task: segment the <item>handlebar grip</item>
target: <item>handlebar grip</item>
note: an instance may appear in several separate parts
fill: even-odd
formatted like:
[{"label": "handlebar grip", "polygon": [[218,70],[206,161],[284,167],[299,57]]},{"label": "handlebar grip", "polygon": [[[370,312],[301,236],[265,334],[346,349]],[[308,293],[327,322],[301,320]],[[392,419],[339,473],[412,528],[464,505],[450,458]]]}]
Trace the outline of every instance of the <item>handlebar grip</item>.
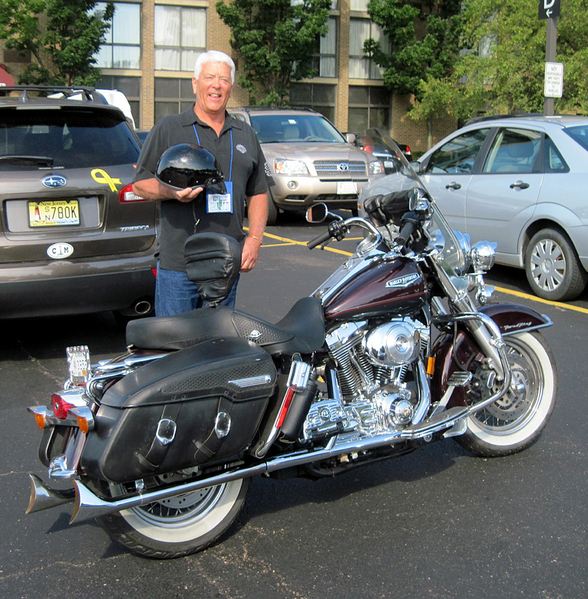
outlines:
[{"label": "handlebar grip", "polygon": [[328,230],[323,233],[314,239],[310,241],[307,243],[307,247],[311,250],[327,241],[331,238],[331,234],[329,230]]},{"label": "handlebar grip", "polygon": [[405,246],[410,237],[413,233],[416,227],[417,221],[410,219],[405,222],[402,227],[398,235],[395,240],[399,246]]}]

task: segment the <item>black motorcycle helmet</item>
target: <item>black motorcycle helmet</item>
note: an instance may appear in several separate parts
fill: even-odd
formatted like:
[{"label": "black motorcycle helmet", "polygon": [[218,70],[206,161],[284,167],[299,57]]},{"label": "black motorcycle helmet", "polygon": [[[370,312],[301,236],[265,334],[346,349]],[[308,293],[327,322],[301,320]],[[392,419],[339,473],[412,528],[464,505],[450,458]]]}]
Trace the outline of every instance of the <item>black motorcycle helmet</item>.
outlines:
[{"label": "black motorcycle helmet", "polygon": [[222,193],[226,192],[219,164],[212,153],[199,145],[188,143],[181,143],[168,148],[162,155],[157,165],[156,174],[157,180],[163,184],[177,190],[181,190],[190,187],[211,187],[216,185]]}]

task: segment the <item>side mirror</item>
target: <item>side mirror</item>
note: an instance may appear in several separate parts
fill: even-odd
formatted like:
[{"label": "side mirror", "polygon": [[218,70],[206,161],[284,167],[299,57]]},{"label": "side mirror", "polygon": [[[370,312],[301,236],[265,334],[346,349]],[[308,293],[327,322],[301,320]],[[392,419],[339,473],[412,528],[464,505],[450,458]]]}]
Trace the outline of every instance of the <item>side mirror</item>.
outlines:
[{"label": "side mirror", "polygon": [[312,224],[319,224],[323,222],[328,218],[329,212],[327,205],[323,203],[319,203],[311,206],[307,209],[306,214],[306,221]]},{"label": "side mirror", "polygon": [[422,163],[417,161],[412,161],[414,162],[410,162],[410,165],[417,174],[420,175],[424,174],[426,169],[426,165]]},{"label": "side mirror", "polygon": [[345,136],[347,142],[353,144],[356,140],[356,135],[353,133],[346,133]]}]

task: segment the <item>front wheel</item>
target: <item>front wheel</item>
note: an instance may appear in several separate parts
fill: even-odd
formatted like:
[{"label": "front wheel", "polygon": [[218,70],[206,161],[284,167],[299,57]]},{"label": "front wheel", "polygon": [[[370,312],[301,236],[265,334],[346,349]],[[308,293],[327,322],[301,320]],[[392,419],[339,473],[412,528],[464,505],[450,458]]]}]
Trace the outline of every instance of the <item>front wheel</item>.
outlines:
[{"label": "front wheel", "polygon": [[223,484],[187,493],[153,503],[97,518],[98,523],[105,529],[112,539],[126,547],[134,553],[154,558],[165,559],[180,557],[201,551],[213,543],[231,526],[244,504],[251,479],[241,479]]},{"label": "front wheel", "polygon": [[554,357],[543,337],[537,332],[525,332],[504,337],[506,351],[512,374],[510,388],[502,398],[468,417],[466,434],[454,438],[458,443],[479,456],[494,457],[509,455],[524,450],[536,441],[549,420],[556,402],[557,377]]}]

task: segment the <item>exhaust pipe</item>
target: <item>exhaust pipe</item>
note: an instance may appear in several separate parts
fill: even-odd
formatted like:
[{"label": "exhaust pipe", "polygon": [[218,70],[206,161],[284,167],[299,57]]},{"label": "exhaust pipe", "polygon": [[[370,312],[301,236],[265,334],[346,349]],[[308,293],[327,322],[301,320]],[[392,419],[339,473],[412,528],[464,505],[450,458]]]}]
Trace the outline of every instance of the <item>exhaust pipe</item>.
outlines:
[{"label": "exhaust pipe", "polygon": [[75,503],[69,524],[140,506],[182,494],[261,474],[268,474],[272,472],[336,457],[351,452],[358,452],[394,443],[401,439],[400,430],[361,441],[354,440],[336,443],[337,438],[333,437],[325,449],[314,451],[305,451],[297,454],[274,458],[256,466],[222,474],[205,479],[169,488],[146,493],[142,493],[117,501],[104,501],[91,492],[81,481],[74,481],[75,487]]},{"label": "exhaust pipe", "polygon": [[140,300],[133,306],[133,310],[135,314],[139,316],[143,316],[147,314],[152,311],[153,307],[152,303],[148,300]]},{"label": "exhaust pipe", "polygon": [[26,514],[32,513],[51,508],[61,505],[73,502],[75,497],[75,489],[57,490],[52,489],[45,485],[39,477],[33,474],[29,473],[31,484],[31,492],[29,504],[26,511]]},{"label": "exhaust pipe", "polygon": [[105,501],[94,494],[80,481],[74,480],[75,489],[67,491],[54,491],[45,486],[36,475],[29,474],[34,487],[27,514],[74,501],[70,524],[141,506],[190,492],[258,475],[267,474],[288,468],[333,458],[350,453],[362,452],[393,444],[400,441],[422,438],[452,426],[469,414],[468,408],[458,407],[449,410],[425,422],[402,430],[380,435],[359,441],[355,439],[337,442],[337,437],[333,437],[325,449],[314,451],[305,451],[291,455],[275,458],[252,467],[220,474],[206,479],[145,493],[139,491],[137,495],[114,501]]}]

